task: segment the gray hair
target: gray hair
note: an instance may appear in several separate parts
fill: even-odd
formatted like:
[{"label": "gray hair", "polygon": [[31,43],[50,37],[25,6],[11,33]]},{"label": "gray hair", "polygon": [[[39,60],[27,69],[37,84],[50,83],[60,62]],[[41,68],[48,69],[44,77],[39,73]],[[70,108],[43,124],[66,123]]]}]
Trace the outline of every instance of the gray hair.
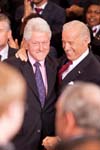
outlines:
[{"label": "gray hair", "polygon": [[64,113],[68,112],[72,112],[74,114],[76,121],[77,125],[80,127],[93,128],[99,130],[100,130],[100,87],[92,83],[78,82],[75,83],[75,84],[71,86],[71,85],[66,87],[62,94],[60,98],[62,107],[62,112]]},{"label": "gray hair", "polygon": [[73,29],[73,32],[78,32],[81,37],[83,38],[88,37],[88,39],[90,44],[90,40],[91,42],[89,27],[88,29],[87,25],[80,21],[76,20],[72,21],[69,22],[64,24],[63,27],[63,31],[67,31],[65,30],[70,31],[71,30],[72,31]]},{"label": "gray hair", "polygon": [[51,39],[51,33],[52,35],[50,28],[50,27],[47,22],[43,19],[39,17],[35,17],[37,18],[33,18],[28,21],[25,27],[23,36],[25,40],[29,40],[31,38],[32,34],[33,31],[42,32],[47,32],[50,36]]},{"label": "gray hair", "polygon": [[7,31],[11,30],[11,24],[10,20],[5,14],[1,13],[0,14],[0,22],[5,22],[5,28]]}]

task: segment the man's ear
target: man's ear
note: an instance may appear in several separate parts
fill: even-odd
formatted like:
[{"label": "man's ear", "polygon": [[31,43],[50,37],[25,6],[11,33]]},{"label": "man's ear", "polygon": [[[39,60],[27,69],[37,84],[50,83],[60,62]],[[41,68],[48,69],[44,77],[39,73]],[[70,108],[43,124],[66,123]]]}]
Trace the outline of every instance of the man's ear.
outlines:
[{"label": "man's ear", "polygon": [[8,39],[13,39],[12,35],[12,31],[10,29],[8,32]]},{"label": "man's ear", "polygon": [[72,112],[67,112],[65,115],[66,124],[66,128],[65,131],[67,135],[71,135],[71,133],[73,130],[76,124],[75,118]]}]

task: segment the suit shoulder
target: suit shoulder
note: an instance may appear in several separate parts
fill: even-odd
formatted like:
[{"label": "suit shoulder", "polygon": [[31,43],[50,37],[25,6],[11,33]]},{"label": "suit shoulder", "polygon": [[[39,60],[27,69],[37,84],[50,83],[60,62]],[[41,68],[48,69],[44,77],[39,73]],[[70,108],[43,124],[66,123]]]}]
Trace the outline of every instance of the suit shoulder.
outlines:
[{"label": "suit shoulder", "polygon": [[54,67],[58,67],[59,63],[58,59],[51,56],[49,54],[46,59],[46,63],[47,62]]},{"label": "suit shoulder", "polygon": [[56,10],[61,12],[65,12],[64,8],[62,8],[62,7],[58,5],[53,2],[51,2],[49,1],[47,5],[48,8],[50,9],[50,7],[53,11],[57,11]]},{"label": "suit shoulder", "polygon": [[10,64],[15,67],[17,68],[21,68],[19,67],[21,66],[26,63],[20,60],[20,59],[15,57],[14,55],[13,57],[11,57],[5,60],[6,63]]}]

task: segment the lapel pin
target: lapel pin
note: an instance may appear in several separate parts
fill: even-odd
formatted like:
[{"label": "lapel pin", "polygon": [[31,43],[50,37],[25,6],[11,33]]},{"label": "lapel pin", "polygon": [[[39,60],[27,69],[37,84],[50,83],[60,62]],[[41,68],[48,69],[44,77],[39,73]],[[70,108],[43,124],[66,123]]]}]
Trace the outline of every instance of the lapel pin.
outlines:
[{"label": "lapel pin", "polygon": [[78,73],[81,74],[81,71],[79,69]]}]

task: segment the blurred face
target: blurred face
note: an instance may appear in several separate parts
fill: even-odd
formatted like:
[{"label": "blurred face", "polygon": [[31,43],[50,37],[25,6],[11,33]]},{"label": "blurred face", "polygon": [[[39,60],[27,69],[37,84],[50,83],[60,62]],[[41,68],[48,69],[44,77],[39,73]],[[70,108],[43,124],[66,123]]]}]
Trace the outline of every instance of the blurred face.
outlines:
[{"label": "blurred face", "polygon": [[89,26],[92,27],[100,24],[100,5],[91,5],[88,9],[86,15],[86,21]]},{"label": "blurred face", "polygon": [[88,44],[82,37],[79,32],[74,31],[75,29],[70,31],[68,30],[67,32],[67,30],[62,32],[62,42],[65,53],[68,59],[73,61],[74,60],[75,60],[81,56],[86,50],[88,46],[87,46]]},{"label": "blurred face", "polygon": [[33,0],[31,1],[35,3],[33,4],[40,5],[44,4],[44,2],[48,1],[46,0]]},{"label": "blurred face", "polygon": [[50,46],[50,37],[48,33],[44,32],[33,32],[31,39],[27,41],[27,47],[29,52],[32,57],[38,61],[44,60],[49,52]]},{"label": "blurred face", "polygon": [[8,41],[9,37],[9,36],[11,33],[11,31],[8,31],[6,28],[6,23],[2,21],[0,23],[0,50],[5,47]]},{"label": "blurred face", "polygon": [[20,129],[23,121],[24,115],[24,104],[19,101],[16,101],[11,104],[10,111],[9,111],[7,116],[8,118],[8,119],[6,123],[7,128],[5,129],[7,129],[6,132],[6,137],[7,141],[10,141],[14,135],[16,135]]}]

